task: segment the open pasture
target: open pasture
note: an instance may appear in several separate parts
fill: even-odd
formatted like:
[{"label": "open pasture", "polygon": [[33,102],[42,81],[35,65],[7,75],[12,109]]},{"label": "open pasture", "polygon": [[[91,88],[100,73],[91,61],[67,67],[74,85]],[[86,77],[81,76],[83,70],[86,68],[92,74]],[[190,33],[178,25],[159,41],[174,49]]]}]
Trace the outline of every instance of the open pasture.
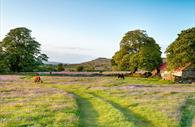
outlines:
[{"label": "open pasture", "polygon": [[169,81],[161,80],[157,78],[133,78],[129,77],[124,80],[118,79],[115,77],[78,77],[42,76],[44,83],[34,83],[32,76],[0,75],[0,126],[3,127],[27,127],[25,126],[41,127],[46,126],[51,127],[55,126],[56,127],[195,127],[195,84],[173,84]]}]

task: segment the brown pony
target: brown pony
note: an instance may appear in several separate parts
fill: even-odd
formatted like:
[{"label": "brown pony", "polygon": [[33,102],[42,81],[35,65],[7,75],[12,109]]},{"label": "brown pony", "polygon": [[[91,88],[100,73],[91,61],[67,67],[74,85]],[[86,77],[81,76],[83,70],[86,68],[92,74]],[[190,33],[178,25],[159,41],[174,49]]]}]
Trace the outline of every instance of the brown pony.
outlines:
[{"label": "brown pony", "polygon": [[40,76],[35,76],[34,78],[34,82],[36,83],[40,82],[41,83],[44,81],[42,81]]}]

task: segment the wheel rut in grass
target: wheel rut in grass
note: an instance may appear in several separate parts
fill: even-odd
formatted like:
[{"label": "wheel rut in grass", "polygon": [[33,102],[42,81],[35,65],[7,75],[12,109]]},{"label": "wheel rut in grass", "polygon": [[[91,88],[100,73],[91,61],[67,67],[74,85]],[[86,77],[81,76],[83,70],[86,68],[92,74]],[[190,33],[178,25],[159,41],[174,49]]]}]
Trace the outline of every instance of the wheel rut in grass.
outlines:
[{"label": "wheel rut in grass", "polygon": [[195,123],[195,93],[193,93],[193,94],[189,96],[186,100],[185,105],[181,107],[181,115],[180,126],[183,127],[192,127],[192,126],[194,127],[195,125],[194,121]]},{"label": "wheel rut in grass", "polygon": [[128,120],[119,110],[115,108],[109,103],[103,100],[102,99],[87,93],[81,93],[77,94],[76,94],[78,105],[80,108],[80,122],[79,127],[110,127],[136,127],[129,121]]},{"label": "wheel rut in grass", "polygon": [[154,125],[152,123],[141,116],[140,115],[133,112],[129,109],[122,106],[110,100],[104,98],[96,94],[92,93],[89,93],[95,97],[99,98],[104,101],[108,103],[113,106],[116,110],[120,111],[126,118],[126,119],[132,123],[133,125],[133,127],[144,127],[142,126],[147,127],[153,127]]},{"label": "wheel rut in grass", "polygon": [[77,94],[73,93],[76,97],[77,102],[79,109],[79,127],[98,127],[98,123],[97,120],[98,116],[98,112],[96,111],[91,103],[88,99],[81,96]]}]

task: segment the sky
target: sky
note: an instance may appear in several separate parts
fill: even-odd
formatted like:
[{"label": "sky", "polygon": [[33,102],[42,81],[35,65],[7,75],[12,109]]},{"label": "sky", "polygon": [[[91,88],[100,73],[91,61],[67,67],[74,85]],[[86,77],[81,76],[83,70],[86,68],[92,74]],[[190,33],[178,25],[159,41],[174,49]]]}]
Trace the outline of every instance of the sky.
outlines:
[{"label": "sky", "polygon": [[153,37],[160,46],[163,53],[162,56],[165,56],[164,52],[167,46],[177,38],[177,34],[184,30],[195,26],[195,0],[0,0],[0,40],[2,40],[9,31],[11,29],[19,27],[25,27],[32,30],[32,35],[41,45],[42,53],[46,53],[49,57],[49,61],[53,61],[67,63],[78,63],[94,59],[98,57],[102,57],[111,58],[115,52],[119,50],[119,45],[120,41],[126,32],[137,29],[146,30],[148,36]]}]

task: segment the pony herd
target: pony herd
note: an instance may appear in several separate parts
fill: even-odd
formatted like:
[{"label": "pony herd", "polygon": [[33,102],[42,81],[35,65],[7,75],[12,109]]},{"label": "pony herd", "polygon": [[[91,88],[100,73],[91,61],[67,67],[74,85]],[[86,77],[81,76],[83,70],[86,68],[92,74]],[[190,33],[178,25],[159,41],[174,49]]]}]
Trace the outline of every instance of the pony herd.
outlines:
[{"label": "pony herd", "polygon": [[[38,73],[37,72],[35,77],[34,75],[34,82],[37,83],[43,83],[43,81]],[[119,73],[121,74],[118,74],[118,79],[123,79],[124,80],[125,79],[125,75],[123,73]]]}]

